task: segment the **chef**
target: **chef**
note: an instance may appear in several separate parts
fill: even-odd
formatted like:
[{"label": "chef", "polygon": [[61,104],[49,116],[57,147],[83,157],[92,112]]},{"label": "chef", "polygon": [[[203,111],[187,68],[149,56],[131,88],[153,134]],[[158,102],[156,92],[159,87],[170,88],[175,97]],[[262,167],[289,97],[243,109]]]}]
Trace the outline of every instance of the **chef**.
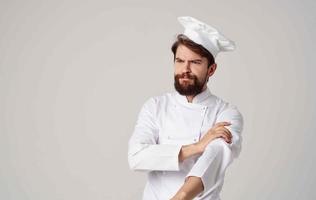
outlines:
[{"label": "chef", "polygon": [[175,91],[152,97],[147,100],[140,110],[134,131],[129,141],[128,154],[129,165],[132,170],[148,172],[148,180],[143,193],[143,200],[220,200],[220,194],[224,181],[225,171],[235,158],[239,156],[241,150],[243,118],[236,106],[225,101],[211,92],[207,85],[208,80],[214,73],[217,67],[215,60],[216,55],[223,51],[230,51],[235,49],[234,43],[213,27],[192,17],[187,16],[177,18],[184,28],[184,32],[178,35],[175,42],[171,47],[174,57],[174,83]]}]

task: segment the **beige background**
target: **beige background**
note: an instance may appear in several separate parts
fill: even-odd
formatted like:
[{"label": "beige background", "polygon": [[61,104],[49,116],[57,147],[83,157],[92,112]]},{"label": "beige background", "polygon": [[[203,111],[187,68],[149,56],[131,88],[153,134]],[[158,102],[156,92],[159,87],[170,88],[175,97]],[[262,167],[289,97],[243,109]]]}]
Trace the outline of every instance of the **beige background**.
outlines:
[{"label": "beige background", "polygon": [[314,169],[315,157],[316,122],[315,64],[316,4],[313,0],[274,1],[270,0],[254,1],[250,0],[228,1],[150,1],[146,0],[124,1],[40,1],[30,0],[26,1],[0,0],[0,200],[88,200],[140,200],[145,181],[145,174],[130,171],[127,162],[127,142],[133,130],[137,115],[144,101],[151,96],[173,90],[173,66],[170,47],[176,33],[181,32],[182,28],[176,20],[176,16],[191,15],[216,27],[237,43],[237,51],[230,53],[223,53],[217,57],[218,69],[208,85],[213,93],[238,106],[245,119],[243,148],[239,159],[234,161],[227,172],[222,194],[223,200],[296,200],[315,199],[316,173]]}]

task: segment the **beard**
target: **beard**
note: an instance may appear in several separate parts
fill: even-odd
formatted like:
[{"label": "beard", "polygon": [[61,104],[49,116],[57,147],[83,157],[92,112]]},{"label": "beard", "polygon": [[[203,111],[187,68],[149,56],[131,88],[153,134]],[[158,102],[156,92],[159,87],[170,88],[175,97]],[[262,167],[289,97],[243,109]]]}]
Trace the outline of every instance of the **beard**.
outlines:
[{"label": "beard", "polygon": [[[207,80],[201,81],[199,81],[197,77],[197,76],[189,74],[183,73],[185,74],[176,74],[174,77],[174,86],[177,92],[178,91],[181,95],[190,96],[194,96],[202,92],[203,87],[206,81]],[[184,81],[183,80],[181,85],[180,80],[180,78],[187,78],[191,80],[190,82]],[[192,82],[193,80],[193,84]]]}]

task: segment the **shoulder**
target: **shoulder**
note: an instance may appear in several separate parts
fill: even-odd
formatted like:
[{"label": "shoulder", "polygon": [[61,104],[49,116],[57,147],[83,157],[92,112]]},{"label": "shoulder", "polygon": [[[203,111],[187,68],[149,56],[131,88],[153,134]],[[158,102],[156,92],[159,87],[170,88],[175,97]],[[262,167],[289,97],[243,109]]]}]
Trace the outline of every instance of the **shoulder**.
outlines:
[{"label": "shoulder", "polygon": [[162,106],[166,105],[172,101],[173,97],[174,94],[171,92],[167,92],[165,93],[153,96],[150,97],[146,99],[143,105],[143,109],[157,110],[160,107],[164,107]]},{"label": "shoulder", "polygon": [[234,104],[227,101],[222,98],[218,97],[219,96],[214,95],[218,109],[218,115],[230,115],[236,117],[241,118],[241,121],[243,117],[241,112],[237,106],[237,105]]},{"label": "shoulder", "polygon": [[159,106],[159,105],[167,103],[171,101],[174,95],[174,93],[172,92],[167,92],[162,94],[161,94],[147,98],[147,99],[144,104],[144,105]]}]

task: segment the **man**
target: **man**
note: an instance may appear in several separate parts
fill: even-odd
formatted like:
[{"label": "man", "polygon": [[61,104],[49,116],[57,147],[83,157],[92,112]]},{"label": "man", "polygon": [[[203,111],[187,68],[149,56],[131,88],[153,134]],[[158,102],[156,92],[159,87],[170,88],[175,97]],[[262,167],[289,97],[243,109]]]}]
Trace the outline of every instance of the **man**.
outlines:
[{"label": "man", "polygon": [[131,170],[148,171],[148,180],[143,195],[143,200],[187,200],[191,199],[202,200],[220,200],[220,193],[223,183],[226,169],[233,159],[238,157],[241,149],[241,133],[243,125],[243,120],[242,116],[235,106],[228,103],[211,93],[207,85],[208,80],[214,73],[217,67],[214,58],[219,52],[233,50],[235,45],[214,28],[191,17],[179,17],[178,19],[185,29],[184,33],[179,35],[172,47],[174,59],[175,80],[174,84],[176,91],[159,96],[153,97],[147,100],[140,111],[133,135],[129,141],[128,159]]}]

